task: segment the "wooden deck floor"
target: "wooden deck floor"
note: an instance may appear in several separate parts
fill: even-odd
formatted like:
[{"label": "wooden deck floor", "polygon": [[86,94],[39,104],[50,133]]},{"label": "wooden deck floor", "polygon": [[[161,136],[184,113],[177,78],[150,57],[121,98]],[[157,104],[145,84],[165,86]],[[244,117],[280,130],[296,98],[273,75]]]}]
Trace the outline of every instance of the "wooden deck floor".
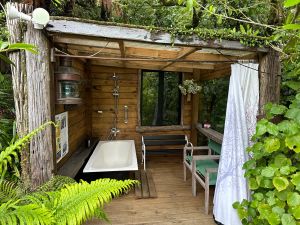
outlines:
[{"label": "wooden deck floor", "polygon": [[[112,225],[154,225],[158,224],[163,225],[197,225],[201,224],[210,225],[215,225],[211,212],[208,216],[204,214],[204,190],[199,186],[197,197],[193,197],[191,193],[191,177],[189,173],[187,182],[183,182],[182,162],[182,158],[178,156],[150,156],[147,166],[150,170],[151,169],[157,192],[158,198],[150,199],[136,199],[134,192],[134,190],[127,195],[114,200],[104,208]],[[88,225],[98,225],[109,224],[102,221],[92,220],[85,224]]]}]

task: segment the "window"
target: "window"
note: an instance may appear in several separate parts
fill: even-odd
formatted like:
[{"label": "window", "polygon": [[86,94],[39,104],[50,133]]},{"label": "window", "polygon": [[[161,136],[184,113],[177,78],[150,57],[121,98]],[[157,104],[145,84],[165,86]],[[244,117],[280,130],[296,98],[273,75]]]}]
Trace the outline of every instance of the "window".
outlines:
[{"label": "window", "polygon": [[141,116],[141,126],[157,126],[178,125],[180,124],[181,114],[181,95],[178,86],[181,83],[182,77],[181,73],[174,72],[154,71],[142,71],[141,84],[141,110],[140,108]]}]

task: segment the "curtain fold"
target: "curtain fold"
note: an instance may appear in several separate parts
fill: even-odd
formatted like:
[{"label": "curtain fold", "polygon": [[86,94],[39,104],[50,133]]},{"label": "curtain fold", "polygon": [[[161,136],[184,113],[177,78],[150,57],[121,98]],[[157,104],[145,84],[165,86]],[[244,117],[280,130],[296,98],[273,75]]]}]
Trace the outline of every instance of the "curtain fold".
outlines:
[{"label": "curtain fold", "polygon": [[233,209],[232,204],[237,201],[241,201],[244,199],[249,199],[249,191],[242,167],[249,157],[245,149],[252,144],[250,140],[255,131],[256,121],[256,116],[258,111],[259,93],[258,64],[250,63],[245,64],[235,64],[231,66],[231,73],[228,96],[224,132],[222,147],[218,171],[218,176],[215,191],[213,213],[217,221],[225,225],[237,225],[241,224],[239,218],[235,209]]}]

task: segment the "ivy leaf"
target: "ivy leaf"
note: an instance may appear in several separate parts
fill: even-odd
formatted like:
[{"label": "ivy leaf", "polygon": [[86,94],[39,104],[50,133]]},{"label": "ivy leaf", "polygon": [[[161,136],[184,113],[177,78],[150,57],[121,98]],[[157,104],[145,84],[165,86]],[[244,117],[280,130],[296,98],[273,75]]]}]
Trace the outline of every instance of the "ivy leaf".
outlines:
[{"label": "ivy leaf", "polygon": [[285,142],[286,146],[290,149],[296,152],[296,153],[300,153],[300,134],[297,135],[286,137]]},{"label": "ivy leaf", "polygon": [[282,225],[296,225],[296,222],[294,218],[289,214],[283,214],[281,218]]},{"label": "ivy leaf", "polygon": [[266,219],[267,219],[270,225],[279,225],[280,223],[280,219],[279,215],[276,214],[272,212],[271,213],[267,215]]},{"label": "ivy leaf", "polygon": [[284,177],[274,177],[273,180],[273,184],[275,187],[279,192],[285,190],[288,186],[289,185],[289,181]]},{"label": "ivy leaf", "polygon": [[279,155],[276,155],[274,159],[274,163],[276,167],[280,168],[287,165],[289,166],[293,164],[292,163],[291,160],[286,157],[286,156],[282,154],[277,154]]},{"label": "ivy leaf", "polygon": [[267,132],[275,136],[279,135],[278,134],[278,127],[274,124],[270,122],[269,122],[266,127],[267,128]]},{"label": "ivy leaf", "polygon": [[299,132],[299,128],[297,124],[293,121],[285,120],[281,122],[277,125],[278,130],[286,134],[290,135],[294,135],[298,133]]},{"label": "ivy leaf", "polygon": [[300,0],[286,0],[284,3],[284,7],[286,7],[286,8],[294,6],[300,3]]},{"label": "ivy leaf", "polygon": [[269,177],[267,178],[273,177],[276,171],[277,170],[271,167],[267,167],[263,169],[262,170],[261,175],[265,177]]},{"label": "ivy leaf", "polygon": [[266,138],[265,141],[264,145],[265,149],[266,152],[271,153],[278,150],[280,147],[280,142],[278,138],[274,138],[270,137],[271,138]]},{"label": "ivy leaf", "polygon": [[262,193],[258,192],[259,193],[256,193],[252,196],[259,201],[262,201],[264,199],[264,195]]},{"label": "ivy leaf", "polygon": [[248,160],[248,161],[244,163],[243,168],[243,169],[247,170],[255,168],[256,164],[256,161],[253,159],[252,159]]},{"label": "ivy leaf", "polygon": [[300,172],[296,172],[298,173],[292,175],[291,178],[292,176],[291,182],[296,186],[300,186]]},{"label": "ivy leaf", "polygon": [[260,136],[266,133],[267,131],[267,127],[266,125],[268,121],[264,119],[262,120],[261,120],[257,123],[256,130],[256,134],[254,135],[259,136]]},{"label": "ivy leaf", "polygon": [[298,220],[300,219],[300,205],[296,206],[292,208],[292,213],[294,217]]},{"label": "ivy leaf", "polygon": [[241,220],[246,219],[248,216],[248,212],[245,208],[239,207],[237,210],[239,216]]},{"label": "ivy leaf", "polygon": [[272,113],[274,115],[282,115],[287,109],[287,107],[283,105],[273,104],[272,109],[271,107],[270,113]]},{"label": "ivy leaf", "polygon": [[291,171],[290,168],[290,166],[284,166],[280,168],[280,173],[283,175],[289,175]]},{"label": "ivy leaf", "polygon": [[260,187],[261,187],[265,188],[270,189],[274,188],[274,186],[271,179],[269,179],[265,178],[261,180],[260,183]]},{"label": "ivy leaf", "polygon": [[240,205],[240,202],[236,201],[238,202],[234,202],[232,205],[234,209],[238,209]]},{"label": "ivy leaf", "polygon": [[298,108],[291,108],[293,109],[289,109],[286,113],[285,116],[290,119],[294,119],[296,122],[300,123],[300,109]]},{"label": "ivy leaf", "polygon": [[249,187],[251,190],[255,190],[259,188],[259,186],[255,178],[250,178],[249,181]]},{"label": "ivy leaf", "polygon": [[287,199],[287,194],[290,192],[287,190],[283,190],[285,191],[276,192],[276,196],[282,201],[285,202]]},{"label": "ivy leaf", "polygon": [[298,193],[294,192],[290,192],[289,194],[288,192],[287,199],[287,203],[288,205],[293,207],[294,206],[299,206],[300,204],[300,195]]},{"label": "ivy leaf", "polygon": [[278,215],[281,216],[285,213],[285,210],[282,208],[278,206],[276,206],[272,208],[272,212],[273,212]]}]

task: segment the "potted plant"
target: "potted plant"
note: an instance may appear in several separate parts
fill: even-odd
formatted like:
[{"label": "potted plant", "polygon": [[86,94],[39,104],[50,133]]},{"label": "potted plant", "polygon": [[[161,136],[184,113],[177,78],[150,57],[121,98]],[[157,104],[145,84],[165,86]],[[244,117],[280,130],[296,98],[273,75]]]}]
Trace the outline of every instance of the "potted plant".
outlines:
[{"label": "potted plant", "polygon": [[202,87],[196,83],[195,83],[193,79],[189,80],[184,80],[182,85],[179,85],[179,88],[181,92],[183,95],[187,95],[187,101],[189,102],[191,99],[191,94],[196,94],[201,91]]}]

